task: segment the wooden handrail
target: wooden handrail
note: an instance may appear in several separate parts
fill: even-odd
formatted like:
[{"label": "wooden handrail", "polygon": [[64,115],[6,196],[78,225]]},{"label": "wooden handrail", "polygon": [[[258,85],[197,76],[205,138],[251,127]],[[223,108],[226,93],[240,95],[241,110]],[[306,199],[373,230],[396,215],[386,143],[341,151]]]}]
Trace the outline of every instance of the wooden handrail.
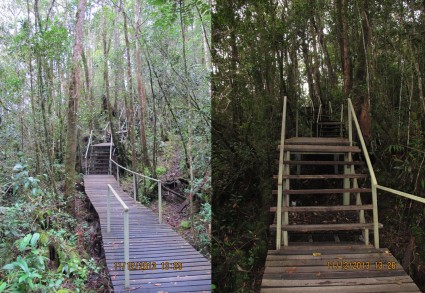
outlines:
[{"label": "wooden handrail", "polygon": [[377,188],[387,192],[395,194],[412,200],[425,204],[425,198],[414,195],[390,188],[382,186],[378,184],[377,187]]},{"label": "wooden handrail", "polygon": [[87,159],[87,157],[90,145],[91,145],[92,139],[93,130],[91,130],[89,139],[85,155],[85,159]]},{"label": "wooden handrail", "polygon": [[[162,223],[162,187],[161,180],[150,177],[140,173],[138,173],[122,166],[112,159],[112,146],[113,142],[112,135],[111,136],[111,144],[109,160],[110,164],[110,171],[111,169],[111,163],[115,164],[117,168],[117,180],[119,183],[119,168],[120,168],[127,171],[128,172],[133,174],[133,182],[134,196],[134,200],[137,201],[136,196],[136,186],[135,182],[136,182],[135,176],[139,176],[146,179],[154,181],[158,183],[158,203],[159,223]],[[110,173],[111,175],[111,170]]]},{"label": "wooden handrail", "polygon": [[350,98],[347,99],[348,102],[349,126],[349,130],[350,146],[352,143],[352,130],[351,121],[353,121],[360,141],[362,151],[365,158],[369,173],[371,178],[372,196],[373,214],[374,236],[374,244],[375,248],[379,248],[379,226],[378,217],[377,194],[377,182],[375,174],[372,166],[367,148],[361,131],[359,123],[357,119],[355,111]]},{"label": "wooden handrail", "polygon": [[278,186],[278,192],[277,215],[277,226],[276,249],[279,250],[281,246],[281,238],[282,232],[281,228],[282,222],[282,193],[283,171],[283,163],[284,145],[285,141],[286,123],[286,116],[287,98],[288,97],[284,96],[283,105],[282,119],[281,136],[280,148],[279,161]]},{"label": "wooden handrail", "polygon": [[108,185],[107,200],[107,232],[109,233],[111,229],[110,226],[110,192],[112,192],[115,197],[121,205],[124,211],[124,244],[125,278],[125,288],[129,288],[130,287],[129,282],[129,270],[128,266],[129,262],[129,217],[128,213],[129,209],[128,207],[121,198],[112,187],[109,183]]}]

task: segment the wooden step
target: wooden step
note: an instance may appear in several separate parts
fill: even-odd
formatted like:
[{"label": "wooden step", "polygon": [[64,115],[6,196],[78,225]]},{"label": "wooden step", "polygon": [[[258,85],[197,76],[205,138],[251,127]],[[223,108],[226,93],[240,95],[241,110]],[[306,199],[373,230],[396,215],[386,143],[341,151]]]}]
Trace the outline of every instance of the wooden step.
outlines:
[{"label": "wooden step", "polygon": [[[367,210],[371,210],[373,209],[373,205],[369,204],[371,205],[349,205],[327,206],[300,206],[286,207],[282,207],[282,211],[285,212],[285,211],[292,212],[318,212],[339,211],[350,211]],[[271,207],[269,212],[275,212],[277,211],[277,207]]]},{"label": "wooden step", "polygon": [[328,121],[319,121],[318,124],[321,125],[335,125],[339,126],[343,124],[342,122]]},{"label": "wooden step", "polygon": [[[282,225],[282,230],[285,231],[311,232],[314,231],[338,231],[359,230],[368,229],[372,232],[374,227],[373,223],[350,223],[348,224],[320,224],[286,225]],[[269,226],[272,231],[276,231],[278,225],[274,224]],[[383,226],[380,222],[378,225],[379,228],[383,228]]]},{"label": "wooden step", "polygon": [[[348,189],[312,189],[292,190],[283,190],[283,194],[333,194],[346,193],[344,192],[355,193],[369,193],[372,191],[371,188],[352,188]],[[277,190],[273,190],[272,193],[273,195],[277,195]]]},{"label": "wooden step", "polygon": [[294,137],[285,140],[285,145],[326,145],[330,146],[331,145],[344,146],[344,145],[348,146],[349,144],[349,140],[345,138],[334,138],[312,137]]},{"label": "wooden step", "polygon": [[[360,148],[359,148],[355,146],[339,146],[319,145],[285,145],[284,147],[284,151],[289,151],[295,153],[312,153],[327,154],[348,153],[350,152],[355,153],[359,153],[361,152]],[[277,149],[280,150],[280,144]]]},{"label": "wooden step", "polygon": [[[283,175],[282,178],[285,179],[294,179],[298,180],[307,179],[337,179],[350,178],[363,179],[368,177],[368,175],[366,174],[322,174],[316,175],[318,174],[314,175]],[[274,174],[273,179],[277,180],[279,175],[275,175]]]},{"label": "wooden step", "polygon": [[345,161],[300,161],[294,160],[286,161],[287,160],[283,161],[284,164],[293,165],[365,165],[365,163],[361,161],[355,161],[351,162]]}]

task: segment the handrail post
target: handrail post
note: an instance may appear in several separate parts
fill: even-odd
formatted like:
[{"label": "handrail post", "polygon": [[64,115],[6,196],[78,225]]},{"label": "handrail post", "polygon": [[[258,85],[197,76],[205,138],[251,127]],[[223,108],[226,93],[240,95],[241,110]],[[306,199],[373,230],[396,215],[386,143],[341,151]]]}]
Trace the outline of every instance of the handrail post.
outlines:
[{"label": "handrail post", "polygon": [[374,232],[374,247],[378,249],[380,245],[379,244],[379,232],[378,213],[377,208],[378,210],[377,201],[377,184],[376,182],[372,182],[372,198],[373,212]]},{"label": "handrail post", "polygon": [[107,199],[107,231],[109,234],[110,230],[110,187],[108,184]]},{"label": "handrail post", "polygon": [[277,220],[276,243],[276,250],[280,250],[281,246],[282,226],[282,196],[283,166],[284,146],[285,140],[286,114],[287,98],[288,97],[284,96],[283,107],[282,117],[281,136],[280,148],[279,163],[278,187],[277,213]]},{"label": "handrail post", "polygon": [[124,256],[126,265],[125,268],[125,288],[128,289],[130,288],[129,279],[129,270],[128,266],[129,262],[129,219],[128,210],[127,208],[124,212]]},{"label": "handrail post", "polygon": [[[355,114],[353,105],[350,98],[348,98],[348,111],[352,119],[355,125],[360,142],[361,146],[366,162],[371,179],[372,197],[373,213],[374,235],[374,244],[375,248],[379,248],[379,226],[378,219],[377,188],[377,182],[375,174],[370,159],[364,140],[357,118]],[[350,136],[350,146],[352,142],[352,136]]]},{"label": "handrail post", "polygon": [[162,193],[161,188],[162,190],[161,182],[159,179],[158,184],[158,203],[159,219],[159,223],[162,223]]},{"label": "handrail post", "polygon": [[341,107],[340,122],[341,123],[340,126],[340,137],[343,137],[343,124],[344,108],[344,104],[342,104]]},{"label": "handrail post", "polygon": [[110,150],[109,163],[109,169],[108,174],[111,175],[112,173],[112,163],[111,161],[112,157],[112,153],[113,137],[111,132]]},{"label": "handrail post", "polygon": [[[348,110],[347,108],[348,114],[348,122],[349,134],[348,132],[349,138],[349,145],[352,146],[353,142],[353,137],[352,120],[352,115],[350,105],[348,105]],[[351,103],[351,101],[350,99],[348,103]]]},{"label": "handrail post", "polygon": [[295,137],[298,137],[299,127],[299,111],[297,106],[296,108],[296,126],[295,133]]},{"label": "handrail post", "polygon": [[136,195],[137,193],[137,185],[136,180],[136,176],[133,172],[133,195],[135,202],[137,197]]}]

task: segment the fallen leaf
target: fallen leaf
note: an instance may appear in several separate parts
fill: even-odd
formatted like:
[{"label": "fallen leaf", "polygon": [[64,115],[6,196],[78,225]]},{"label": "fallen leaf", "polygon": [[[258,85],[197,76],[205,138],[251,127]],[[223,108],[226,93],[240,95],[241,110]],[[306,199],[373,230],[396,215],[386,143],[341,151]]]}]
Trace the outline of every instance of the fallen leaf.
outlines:
[{"label": "fallen leaf", "polygon": [[315,275],[318,277],[322,276],[321,275],[321,272],[319,272]]},{"label": "fallen leaf", "polygon": [[161,286],[161,284],[159,283],[155,283],[154,286]]},{"label": "fallen leaf", "polygon": [[321,253],[319,252],[313,252],[313,254],[312,255],[316,257],[319,256],[321,256]]},{"label": "fallen leaf", "polygon": [[238,265],[237,263],[236,266],[238,270],[238,271],[245,272],[250,272],[246,270],[245,270]]}]

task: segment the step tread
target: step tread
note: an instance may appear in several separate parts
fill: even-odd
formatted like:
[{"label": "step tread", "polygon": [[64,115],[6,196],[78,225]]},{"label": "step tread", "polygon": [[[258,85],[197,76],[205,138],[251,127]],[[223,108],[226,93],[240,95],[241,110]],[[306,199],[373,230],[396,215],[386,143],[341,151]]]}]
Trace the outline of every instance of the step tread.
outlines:
[{"label": "step tread", "polygon": [[289,160],[291,161],[284,160],[283,162],[284,164],[295,165],[364,165],[365,163],[361,161],[355,161],[351,162],[343,161],[305,161]]},{"label": "step tread", "polygon": [[[333,194],[349,192],[352,193],[369,193],[373,190],[370,188],[349,188],[345,189],[341,188],[342,189],[310,189],[290,190],[292,189],[287,190],[283,190],[283,194]],[[271,194],[276,195],[277,194],[277,190],[273,190]]]},{"label": "step tread", "polygon": [[[348,205],[326,206],[300,206],[286,207],[282,207],[282,211],[295,212],[318,212],[339,211],[350,211],[367,210],[371,210],[373,209],[373,205],[369,204],[371,205]],[[269,212],[275,212],[277,211],[277,207],[271,207]]]},{"label": "step tread", "polygon": [[[358,153],[362,150],[356,146],[323,145],[285,145],[284,147],[284,151],[289,151],[297,153],[324,153],[328,154],[341,153],[347,153],[349,152]],[[277,149],[280,150],[280,144]]]},{"label": "step tread", "polygon": [[[283,179],[333,179],[354,178],[359,179],[362,178],[366,178],[369,176],[366,174],[317,174],[311,175],[283,175]],[[278,179],[278,175],[274,175],[272,179]]]},{"label": "step tread", "polygon": [[344,122],[329,121],[319,121],[318,124],[321,125],[342,125],[343,123]]},{"label": "step tread", "polygon": [[[282,225],[282,230],[287,231],[297,231],[301,232],[318,231],[332,231],[353,230],[357,230],[368,229],[373,230],[375,224],[371,223],[350,223],[346,224],[313,224],[291,225]],[[277,227],[277,224],[273,224],[269,226],[272,231],[276,231]],[[380,222],[378,225],[379,228],[383,228],[383,226]]]},{"label": "step tread", "polygon": [[334,138],[314,137],[291,137],[293,138],[285,139],[285,145],[335,145],[348,146],[349,144],[349,140],[345,138]]}]

